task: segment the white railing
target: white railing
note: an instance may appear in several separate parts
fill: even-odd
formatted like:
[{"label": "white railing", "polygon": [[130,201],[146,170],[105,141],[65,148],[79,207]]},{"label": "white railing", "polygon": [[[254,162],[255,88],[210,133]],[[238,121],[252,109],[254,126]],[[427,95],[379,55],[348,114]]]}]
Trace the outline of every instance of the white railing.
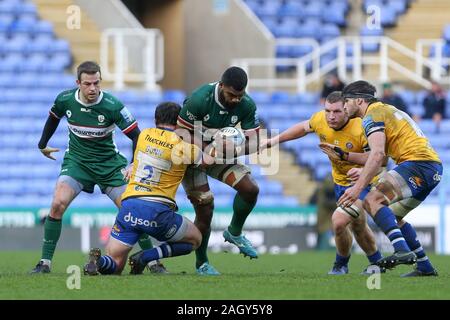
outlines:
[{"label": "white railing", "polygon": [[101,36],[100,61],[102,68],[102,75],[105,80],[113,81],[115,90],[122,90],[125,86],[125,82],[139,82],[145,84],[146,90],[159,90],[158,82],[164,77],[164,39],[160,29],[144,29],[112,28],[104,30]]},{"label": "white railing", "polygon": [[[423,76],[423,68],[430,68],[435,76],[444,74],[445,70],[434,61],[407,47],[387,37],[358,37],[339,37],[320,45],[312,39],[277,40],[277,45],[286,45],[290,40],[292,45],[316,43],[313,50],[309,53],[299,58],[247,58],[233,60],[232,64],[242,66],[249,74],[251,87],[263,87],[271,89],[279,87],[286,87],[295,89],[299,92],[304,92],[309,84],[320,81],[323,75],[336,68],[340,78],[347,82],[361,79],[363,75],[363,67],[370,65],[379,65],[378,72],[378,79],[371,79],[385,82],[390,80],[390,72],[395,71],[402,75],[405,79],[412,80],[427,89],[431,88],[431,82]],[[252,77],[253,68],[262,66],[268,67],[287,66],[294,67],[291,73],[284,73],[281,77],[269,78],[258,78]],[[363,44],[376,44],[380,49],[376,52],[363,52]],[[412,65],[416,65],[416,70],[411,70],[403,64],[409,59]],[[336,52],[335,58],[325,61],[321,60],[327,55]],[[350,45],[353,50],[353,56],[347,57],[347,49]],[[433,76],[432,78],[439,81],[443,78]],[[351,71],[346,70],[348,65],[352,66]],[[392,51],[396,51],[396,55],[392,55]]]},{"label": "white railing", "polygon": [[444,39],[419,39],[416,43],[416,51],[421,58],[417,60],[416,67],[416,72],[422,74],[423,72],[423,68],[420,62],[425,56],[427,46],[429,51],[433,45],[434,46],[435,52],[434,57],[427,58],[432,61],[433,65],[431,69],[431,78],[436,81],[441,82],[446,82],[450,83],[450,75],[448,71],[444,68],[444,65],[450,65],[450,58],[442,55],[443,48],[445,44]]}]

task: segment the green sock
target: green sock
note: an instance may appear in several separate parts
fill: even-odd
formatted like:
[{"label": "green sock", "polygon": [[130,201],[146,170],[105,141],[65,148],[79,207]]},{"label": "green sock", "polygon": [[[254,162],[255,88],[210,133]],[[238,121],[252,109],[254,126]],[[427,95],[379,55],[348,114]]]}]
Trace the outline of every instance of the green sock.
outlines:
[{"label": "green sock", "polygon": [[139,239],[138,242],[141,249],[144,250],[152,249],[153,247],[153,245],[149,235],[147,234],[142,234]]},{"label": "green sock", "polygon": [[211,229],[209,229],[206,234],[202,234],[202,241],[201,245],[197,248],[195,252],[196,256],[196,268],[199,268],[203,263],[208,262],[207,251],[209,239],[211,231]]},{"label": "green sock", "polygon": [[42,251],[42,259],[52,260],[56,247],[58,241],[60,237],[62,226],[62,220],[58,219],[51,218],[49,215],[45,220],[44,229],[44,237]]},{"label": "green sock", "polygon": [[236,194],[233,204],[233,214],[231,222],[229,226],[228,225],[228,230],[232,235],[237,236],[242,233],[243,226],[248,216],[254,207],[256,203],[256,201],[249,203],[245,201],[239,194]]}]

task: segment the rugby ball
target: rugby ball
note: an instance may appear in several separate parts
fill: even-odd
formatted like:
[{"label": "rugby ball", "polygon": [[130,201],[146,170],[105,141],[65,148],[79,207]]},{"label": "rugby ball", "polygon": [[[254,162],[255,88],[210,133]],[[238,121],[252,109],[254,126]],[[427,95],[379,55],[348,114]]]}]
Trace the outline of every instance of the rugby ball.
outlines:
[{"label": "rugby ball", "polygon": [[233,142],[234,146],[237,147],[242,146],[245,142],[245,135],[242,130],[239,129],[234,127],[225,127],[221,129],[214,135],[214,143],[217,145],[216,141],[223,139]]}]

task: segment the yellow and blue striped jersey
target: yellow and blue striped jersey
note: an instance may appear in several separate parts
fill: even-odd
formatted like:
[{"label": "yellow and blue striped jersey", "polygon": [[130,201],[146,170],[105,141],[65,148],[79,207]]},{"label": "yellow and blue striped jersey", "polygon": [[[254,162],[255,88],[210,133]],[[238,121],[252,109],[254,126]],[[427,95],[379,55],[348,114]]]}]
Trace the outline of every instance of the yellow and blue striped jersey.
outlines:
[{"label": "yellow and blue striped jersey", "polygon": [[201,161],[202,154],[200,149],[195,145],[184,142],[176,133],[166,129],[154,128],[150,128],[142,131],[139,136],[134,156],[134,160],[132,174],[128,185],[122,196],[122,200],[132,197],[138,197],[143,200],[156,201],[166,203],[170,205],[176,206],[175,197],[176,192],[183,178],[187,168],[190,164],[197,163]]},{"label": "yellow and blue striped jersey", "polygon": [[386,134],[386,154],[394,160],[398,164],[407,161],[432,161],[441,162],[438,155],[429,142],[429,141],[417,125],[406,113],[397,109],[393,106],[385,104],[381,102],[377,102],[369,105],[363,118],[363,126],[366,137],[375,132],[382,131]]},{"label": "yellow and blue striped jersey", "polygon": [[[325,111],[323,110],[313,114],[309,121],[310,128],[319,136],[321,142],[323,142],[339,146],[342,149],[347,152],[352,152],[361,153],[368,150],[368,144],[362,129],[362,122],[360,118],[350,119],[346,125],[338,131],[328,126],[326,119]],[[347,161],[330,159],[332,167],[332,175],[334,183],[344,186],[348,186],[353,183],[347,177],[347,172],[352,168],[361,166]]]}]

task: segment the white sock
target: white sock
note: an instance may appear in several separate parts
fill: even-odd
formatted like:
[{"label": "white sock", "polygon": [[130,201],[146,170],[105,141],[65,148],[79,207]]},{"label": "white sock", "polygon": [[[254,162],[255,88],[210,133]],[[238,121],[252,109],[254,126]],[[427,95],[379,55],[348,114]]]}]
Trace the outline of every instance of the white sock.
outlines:
[{"label": "white sock", "polygon": [[42,261],[44,265],[49,265],[47,266],[51,267],[51,260],[47,259],[43,259],[39,260]]}]

